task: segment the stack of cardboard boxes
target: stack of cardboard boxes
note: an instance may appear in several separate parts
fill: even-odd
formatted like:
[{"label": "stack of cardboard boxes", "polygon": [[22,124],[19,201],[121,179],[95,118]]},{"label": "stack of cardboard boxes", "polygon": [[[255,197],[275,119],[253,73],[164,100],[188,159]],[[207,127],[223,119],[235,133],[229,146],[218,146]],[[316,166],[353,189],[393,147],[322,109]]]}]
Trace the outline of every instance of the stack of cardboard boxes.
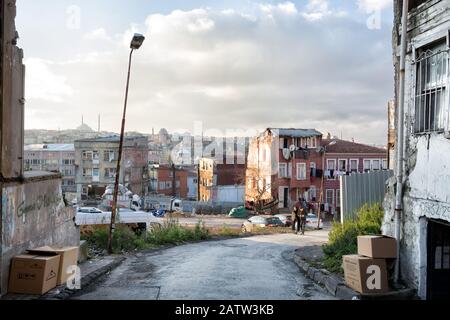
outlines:
[{"label": "stack of cardboard boxes", "polygon": [[79,247],[56,248],[47,246],[30,250],[25,254],[14,257],[11,262],[11,266],[9,282],[9,292],[12,293],[38,295],[43,295],[57,286],[65,284],[74,271],[73,267],[77,265]]},{"label": "stack of cardboard boxes", "polygon": [[360,236],[358,239],[358,255],[348,255],[343,257],[343,261],[346,284],[351,288],[356,291],[363,294],[380,294],[389,292],[389,285],[388,281],[389,275],[388,266],[392,264],[395,260],[397,252],[397,244],[394,238],[383,236]]}]

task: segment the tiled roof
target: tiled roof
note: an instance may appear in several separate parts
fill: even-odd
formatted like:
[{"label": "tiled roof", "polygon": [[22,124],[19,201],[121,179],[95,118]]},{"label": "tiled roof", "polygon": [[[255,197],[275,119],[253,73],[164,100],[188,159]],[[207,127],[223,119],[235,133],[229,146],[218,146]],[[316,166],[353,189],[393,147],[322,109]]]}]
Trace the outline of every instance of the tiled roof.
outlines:
[{"label": "tiled roof", "polygon": [[[367,153],[374,154],[387,155],[387,150],[369,145],[361,144],[349,141],[341,140],[337,139],[331,140],[323,139],[323,146],[327,146],[327,153],[346,153],[350,154]],[[333,145],[328,145],[334,141],[337,142]]]}]

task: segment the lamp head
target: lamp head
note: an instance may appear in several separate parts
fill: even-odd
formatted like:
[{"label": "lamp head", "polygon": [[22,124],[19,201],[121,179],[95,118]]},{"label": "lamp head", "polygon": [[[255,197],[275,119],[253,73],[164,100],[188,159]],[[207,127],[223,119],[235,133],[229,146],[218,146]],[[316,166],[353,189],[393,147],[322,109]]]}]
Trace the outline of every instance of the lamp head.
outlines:
[{"label": "lamp head", "polygon": [[145,39],[145,36],[141,34],[135,33],[131,42],[130,47],[131,49],[135,50],[139,49],[142,45]]}]

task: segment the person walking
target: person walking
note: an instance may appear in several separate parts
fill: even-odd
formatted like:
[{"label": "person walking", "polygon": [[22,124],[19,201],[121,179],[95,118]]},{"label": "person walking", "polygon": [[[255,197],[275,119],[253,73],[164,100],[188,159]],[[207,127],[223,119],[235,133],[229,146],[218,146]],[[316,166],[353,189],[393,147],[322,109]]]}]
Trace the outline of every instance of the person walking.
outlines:
[{"label": "person walking", "polygon": [[305,199],[299,197],[299,201],[295,203],[292,212],[293,228],[296,234],[300,234],[304,235],[305,231],[306,222],[306,218],[308,211],[308,205]]}]

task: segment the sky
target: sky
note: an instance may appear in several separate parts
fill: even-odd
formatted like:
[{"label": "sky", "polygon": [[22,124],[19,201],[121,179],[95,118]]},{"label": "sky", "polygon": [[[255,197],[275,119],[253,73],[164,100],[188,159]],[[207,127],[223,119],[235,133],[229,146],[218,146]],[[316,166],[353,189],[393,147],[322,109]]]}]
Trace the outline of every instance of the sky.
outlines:
[{"label": "sky", "polygon": [[26,129],[70,129],[80,125],[82,117],[92,128],[97,129],[97,116],[101,115],[101,130],[119,132],[123,105],[130,40],[135,31],[144,34],[146,38],[143,47],[134,53],[127,116],[127,130],[147,133],[164,127],[173,132],[192,132],[199,127],[208,135],[251,135],[268,127],[315,128],[322,132],[370,144],[385,144],[387,131],[387,102],[393,98],[392,35],[392,0],[302,0],[292,1],[258,0],[211,0],[154,0],[17,0],[17,28],[20,36],[19,46],[24,49],[27,72],[26,83]]}]

